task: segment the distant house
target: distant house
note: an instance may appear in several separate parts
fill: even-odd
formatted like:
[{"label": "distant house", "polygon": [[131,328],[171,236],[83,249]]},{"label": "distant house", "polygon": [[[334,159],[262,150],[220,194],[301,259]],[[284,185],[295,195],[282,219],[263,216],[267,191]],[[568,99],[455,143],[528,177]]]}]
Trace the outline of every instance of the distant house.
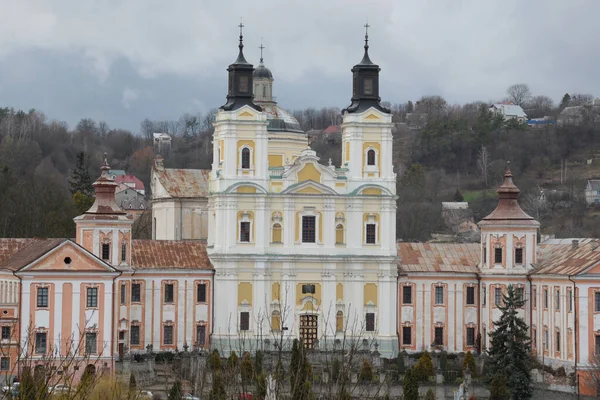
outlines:
[{"label": "distant house", "polygon": [[114,180],[117,176],[127,175],[126,174],[126,172],[124,170],[113,169],[109,170],[109,172],[110,178]]},{"label": "distant house", "polygon": [[153,140],[154,150],[156,154],[160,154],[165,155],[170,151],[172,139],[171,136],[166,133],[153,133]]},{"label": "distant house", "polygon": [[115,177],[115,183],[123,184],[139,192],[144,196],[145,194],[145,188],[143,183],[140,179],[133,175],[129,174],[121,175]]},{"label": "distant house", "polygon": [[496,114],[500,114],[503,116],[505,121],[508,120],[515,119],[520,122],[523,122],[527,121],[527,116],[521,106],[512,104],[506,104],[498,103],[490,106],[489,111],[490,111]]},{"label": "distant house", "polygon": [[589,205],[600,205],[600,179],[591,179],[587,181],[585,190],[584,190],[586,202]]},{"label": "distant house", "polygon": [[144,194],[130,187],[123,183],[120,183],[115,192],[115,202],[126,212],[136,218],[148,208],[148,204]]},{"label": "distant house", "polygon": [[469,206],[468,202],[442,202],[442,217],[446,226],[453,232],[458,235],[469,235],[474,232],[479,234],[479,228],[475,222],[473,213]]},{"label": "distant house", "polygon": [[594,112],[600,114],[600,98],[598,98],[593,100],[589,103],[585,105],[565,107],[558,116],[557,120],[558,124],[565,125],[575,125],[580,124],[583,120],[586,112]]}]

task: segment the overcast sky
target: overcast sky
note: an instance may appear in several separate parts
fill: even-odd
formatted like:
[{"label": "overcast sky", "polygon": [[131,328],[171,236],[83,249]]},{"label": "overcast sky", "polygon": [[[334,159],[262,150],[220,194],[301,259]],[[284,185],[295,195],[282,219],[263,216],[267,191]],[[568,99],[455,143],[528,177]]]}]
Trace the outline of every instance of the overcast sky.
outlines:
[{"label": "overcast sky", "polygon": [[239,19],[243,16],[245,55],[250,62],[258,65],[261,36],[265,47],[264,60],[276,78],[274,92],[281,106],[290,109],[328,106],[347,107],[351,94],[351,67],[361,60],[365,20],[370,24],[370,58],[381,66],[381,96],[392,103],[418,99],[422,95],[439,94],[452,103],[502,99],[508,85],[528,82],[534,94],[546,94],[558,102],[565,92],[580,92],[600,95],[600,67],[599,0],[511,0],[493,1],[471,0],[303,0],[253,1],[219,0],[0,0],[0,106],[41,110],[51,119],[65,120],[72,126],[83,117],[106,121],[111,128],[125,128],[138,132],[141,119],[177,119],[181,114],[203,112],[223,104],[226,96],[226,67],[236,59]]}]

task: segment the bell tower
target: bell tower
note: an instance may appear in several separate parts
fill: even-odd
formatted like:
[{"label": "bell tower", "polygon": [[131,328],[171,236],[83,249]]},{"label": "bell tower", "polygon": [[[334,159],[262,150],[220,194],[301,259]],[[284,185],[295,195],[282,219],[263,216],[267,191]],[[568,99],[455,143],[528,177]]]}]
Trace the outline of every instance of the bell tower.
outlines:
[{"label": "bell tower", "polygon": [[110,167],[107,161],[107,156],[105,152],[100,176],[93,184],[95,191],[95,200],[91,208],[81,215],[74,218],[76,226],[76,243],[106,262],[114,266],[125,265],[131,265],[131,247],[132,241],[131,230],[133,223],[133,219],[115,203],[115,192],[117,185],[109,174]]},{"label": "bell tower", "polygon": [[396,175],[393,171],[392,154],[392,117],[389,109],[381,105],[381,99],[379,95],[379,66],[373,63],[369,57],[368,24],[366,26],[364,53],[362,60],[352,68],[353,80],[353,90],[350,106],[343,110],[342,137],[342,167],[348,169],[348,181],[349,189],[355,189],[367,183],[376,183],[387,188],[394,194]]}]

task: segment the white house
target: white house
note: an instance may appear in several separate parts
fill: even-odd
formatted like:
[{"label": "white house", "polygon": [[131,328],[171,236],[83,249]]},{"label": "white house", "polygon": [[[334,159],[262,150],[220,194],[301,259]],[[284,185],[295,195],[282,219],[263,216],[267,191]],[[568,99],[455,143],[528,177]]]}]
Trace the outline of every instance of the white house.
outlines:
[{"label": "white house", "polygon": [[527,122],[527,116],[523,109],[519,105],[509,104],[504,104],[498,103],[490,106],[489,110],[494,113],[503,115],[505,120],[515,119],[520,122]]}]

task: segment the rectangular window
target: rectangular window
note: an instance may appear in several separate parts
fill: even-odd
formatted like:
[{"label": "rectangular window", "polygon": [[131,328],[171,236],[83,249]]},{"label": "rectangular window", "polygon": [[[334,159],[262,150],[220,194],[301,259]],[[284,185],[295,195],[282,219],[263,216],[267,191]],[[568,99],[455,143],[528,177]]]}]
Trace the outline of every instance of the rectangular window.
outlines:
[{"label": "rectangular window", "polygon": [[366,243],[369,244],[375,244],[376,242],[376,225],[374,224],[366,224]]},{"label": "rectangular window", "polygon": [[523,249],[521,248],[516,248],[515,251],[515,264],[523,264]]},{"label": "rectangular window", "polygon": [[125,333],[127,332],[123,331],[119,331],[119,340],[125,340]]},{"label": "rectangular window", "polygon": [[173,303],[174,301],[174,285],[172,284],[165,284],[164,287],[164,302],[167,303]]},{"label": "rectangular window", "polygon": [[87,332],[85,338],[85,353],[88,354],[96,354],[97,350],[97,348],[96,333],[91,333]]},{"label": "rectangular window", "polygon": [[533,307],[536,308],[537,306],[537,288],[535,287],[533,287],[532,295],[533,299]]},{"label": "rectangular window", "polygon": [[537,334],[536,329],[532,329],[532,339],[531,337],[532,342],[532,346],[535,350],[537,347]]},{"label": "rectangular window", "polygon": [[561,336],[559,331],[557,331],[556,334],[556,341],[555,345],[557,353],[558,352],[560,352],[561,346],[561,341],[560,343]]},{"label": "rectangular window", "polygon": [[441,346],[444,344],[443,335],[444,328],[442,327],[435,327],[434,344],[437,346]]},{"label": "rectangular window", "polygon": [[40,308],[47,308],[48,306],[48,297],[49,289],[45,287],[40,287],[38,288],[37,289],[37,307]]},{"label": "rectangular window", "polygon": [[475,287],[467,287],[466,290],[466,304],[469,305],[475,305]]},{"label": "rectangular window", "polygon": [[140,343],[140,326],[138,325],[132,325],[130,328],[130,344],[133,345],[139,345]]},{"label": "rectangular window", "polygon": [[368,78],[364,78],[363,83],[364,94],[367,95],[372,95],[373,93],[373,78],[369,77]]},{"label": "rectangular window", "polygon": [[515,288],[515,295],[516,299],[520,301],[524,300],[524,290],[522,287],[519,287]]},{"label": "rectangular window", "polygon": [[126,261],[127,255],[127,249],[126,244],[122,244],[121,247],[121,261],[124,262]]},{"label": "rectangular window", "polygon": [[11,338],[11,327],[9,326],[2,326],[1,333],[1,339],[4,340],[10,340]]},{"label": "rectangular window", "polygon": [[572,291],[570,290],[567,291],[568,295],[568,300],[567,298],[568,304],[568,311],[571,312],[573,311],[573,306]]},{"label": "rectangular window", "polygon": [[0,371],[8,371],[10,368],[10,358],[8,357],[0,357]]},{"label": "rectangular window", "polygon": [[495,263],[497,264],[501,264],[502,262],[502,248],[495,248]]},{"label": "rectangular window", "polygon": [[243,331],[248,331],[249,329],[249,312],[241,312],[240,315],[240,330]]},{"label": "rectangular window", "polygon": [[600,355],[600,335],[596,335],[595,338],[595,355]]},{"label": "rectangular window", "polygon": [[487,289],[484,285],[483,290],[483,305],[484,307],[487,303]]},{"label": "rectangular window", "polygon": [[107,243],[103,243],[102,246],[101,250],[102,260],[106,260],[105,261],[109,260],[110,256],[110,245]]},{"label": "rectangular window", "polygon": [[371,332],[375,331],[375,314],[373,313],[366,313],[366,331]]},{"label": "rectangular window", "polygon": [[200,303],[206,303],[206,284],[198,284],[197,287],[197,302]]},{"label": "rectangular window", "polygon": [[486,263],[487,261],[487,249],[484,245],[483,250],[483,262]]},{"label": "rectangular window", "polygon": [[467,327],[466,332],[466,345],[469,346],[474,346],[475,344],[475,328],[471,327]]},{"label": "rectangular window", "polygon": [[250,242],[250,222],[246,221],[242,222],[240,222],[240,242]]},{"label": "rectangular window", "polygon": [[439,305],[440,304],[444,304],[444,288],[441,286],[436,286],[435,289],[435,304]]},{"label": "rectangular window", "polygon": [[302,243],[316,243],[316,233],[315,229],[316,223],[316,216],[302,216]]},{"label": "rectangular window", "polygon": [[558,311],[560,310],[560,291],[558,288],[555,292],[555,310]]},{"label": "rectangular window", "polygon": [[173,326],[169,325],[165,325],[163,328],[163,341],[164,345],[172,345],[173,343]]},{"label": "rectangular window", "polygon": [[412,304],[412,286],[403,286],[403,304]]},{"label": "rectangular window", "polygon": [[[545,288],[543,290],[543,306],[546,310],[548,307],[548,290],[549,289]],[[598,306],[598,299],[596,303]]]},{"label": "rectangular window", "polygon": [[248,76],[244,75],[240,76],[239,77],[239,91],[242,93],[247,93],[249,90],[249,80]]},{"label": "rectangular window", "polygon": [[495,306],[497,306],[501,305],[502,299],[502,288],[497,287],[495,288],[494,297],[494,302]]},{"label": "rectangular window", "polygon": [[41,354],[42,354],[46,353],[47,345],[47,334],[44,332],[37,332],[35,335],[35,347],[36,353]]},{"label": "rectangular window", "polygon": [[132,283],[131,288],[131,302],[141,302],[141,284],[139,283]]},{"label": "rectangular window", "polygon": [[402,341],[403,345],[411,345],[412,343],[412,328],[410,327],[403,327],[402,330]]},{"label": "rectangular window", "polygon": [[87,290],[87,296],[86,307],[90,308],[94,308],[98,307],[98,288],[93,287],[88,287]]},{"label": "rectangular window", "polygon": [[126,303],[126,284],[122,284],[121,286],[120,284],[120,303],[121,305],[125,305]]},{"label": "rectangular window", "polygon": [[315,294],[315,285],[313,284],[303,284],[302,287],[302,293],[305,294]]},{"label": "rectangular window", "polygon": [[196,330],[196,336],[197,344],[201,346],[204,346],[206,341],[206,326],[204,325],[197,325]]},{"label": "rectangular window", "polygon": [[594,293],[595,305],[595,312],[600,312],[600,292],[596,292]]},{"label": "rectangular window", "polygon": [[546,328],[544,331],[544,341],[543,346],[545,350],[548,350],[549,342],[548,330]]}]

